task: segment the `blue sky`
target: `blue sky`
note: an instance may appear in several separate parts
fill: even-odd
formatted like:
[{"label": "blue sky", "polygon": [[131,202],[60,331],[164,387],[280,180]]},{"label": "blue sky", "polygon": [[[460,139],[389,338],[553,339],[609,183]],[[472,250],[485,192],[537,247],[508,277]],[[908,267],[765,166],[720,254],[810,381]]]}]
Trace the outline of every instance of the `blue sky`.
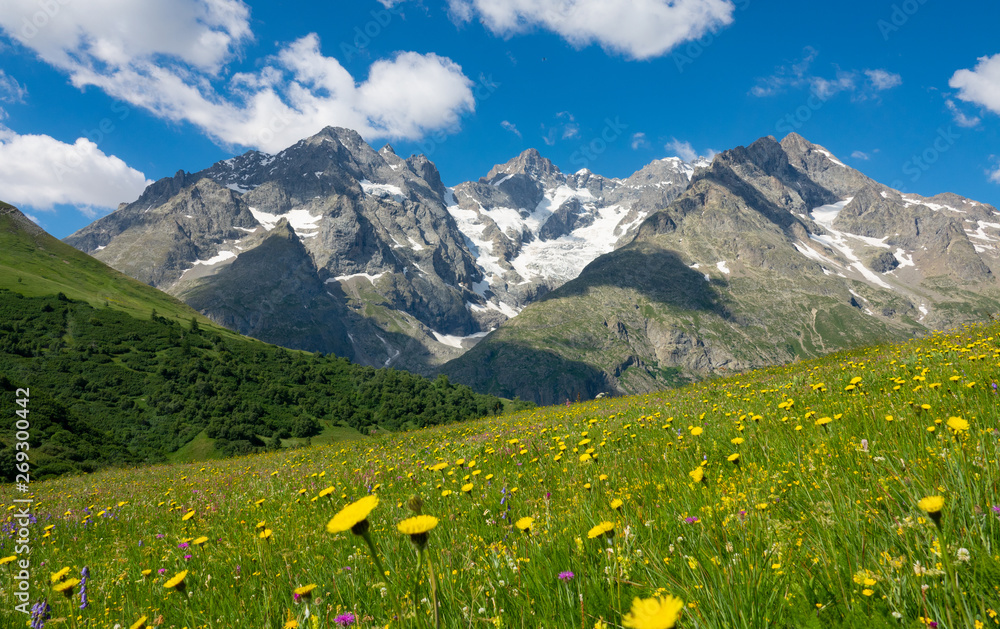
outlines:
[{"label": "blue sky", "polygon": [[476,178],[531,146],[569,173],[584,167],[608,176],[625,177],[657,157],[706,155],[794,130],[881,182],[924,195],[948,191],[1000,206],[1000,42],[993,31],[1000,18],[1000,4],[980,2],[960,8],[928,0],[798,3],[751,0],[445,0],[357,0],[350,2],[203,0],[5,0],[0,8],[0,198],[17,205],[60,238],[137,197],[146,183],[182,170],[196,171],[252,147],[272,153],[329,125],[354,127],[376,148],[390,141],[401,156],[425,152],[438,166],[447,185]]}]

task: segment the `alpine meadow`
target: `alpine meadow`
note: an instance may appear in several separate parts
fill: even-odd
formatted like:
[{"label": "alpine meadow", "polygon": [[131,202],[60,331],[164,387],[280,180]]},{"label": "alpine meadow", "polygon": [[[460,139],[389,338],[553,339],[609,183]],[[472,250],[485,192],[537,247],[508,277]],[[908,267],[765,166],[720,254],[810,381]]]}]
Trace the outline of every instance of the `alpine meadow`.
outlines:
[{"label": "alpine meadow", "polygon": [[741,0],[303,0],[0,0],[0,629],[1000,629],[1000,87],[999,4],[880,0],[800,3]]}]

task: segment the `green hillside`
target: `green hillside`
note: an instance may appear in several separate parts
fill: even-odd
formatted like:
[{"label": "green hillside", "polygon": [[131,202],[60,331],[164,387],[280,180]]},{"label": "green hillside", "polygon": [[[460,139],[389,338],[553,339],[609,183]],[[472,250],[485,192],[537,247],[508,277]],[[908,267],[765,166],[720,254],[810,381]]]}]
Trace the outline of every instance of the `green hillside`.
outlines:
[{"label": "green hillside", "polygon": [[[340,358],[287,350],[243,337],[215,326],[179,301],[123,275],[54,239],[9,206],[0,219],[0,398],[3,408],[13,408],[16,387],[30,389],[34,477],[42,478],[70,472],[88,472],[103,466],[172,460],[187,461],[215,457],[355,438],[376,428],[393,430],[433,425],[502,412],[503,401],[450,383],[444,376],[433,382],[405,372],[361,367]],[[0,434],[0,479],[13,475],[11,436]]]}]

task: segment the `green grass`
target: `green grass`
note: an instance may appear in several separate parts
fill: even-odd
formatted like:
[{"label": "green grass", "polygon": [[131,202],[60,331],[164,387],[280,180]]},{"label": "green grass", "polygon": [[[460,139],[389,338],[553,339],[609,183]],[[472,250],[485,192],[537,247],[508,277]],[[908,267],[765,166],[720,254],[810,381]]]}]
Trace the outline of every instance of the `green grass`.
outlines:
[{"label": "green grass", "polygon": [[[359,627],[433,627],[431,600],[438,599],[441,627],[622,627],[635,597],[674,596],[685,601],[678,628],[839,627],[996,627],[1000,622],[1000,424],[995,386],[1000,365],[1000,326],[992,323],[897,345],[870,348],[636,397],[603,400],[403,433],[362,437],[243,458],[118,470],[33,484],[32,553],[30,599],[49,598],[55,627],[129,627],[143,616],[158,627],[280,629],[296,619],[301,627],[334,627],[337,615],[355,613]],[[373,492],[380,502],[368,517],[370,538],[386,574],[376,567],[363,540],[347,532],[329,534],[325,525],[341,508]],[[418,564],[415,546],[395,528],[419,502],[422,512],[439,518],[426,547],[435,570],[433,597],[425,560]],[[89,608],[50,590],[49,574],[65,566],[73,577],[87,565]],[[20,625],[10,578],[0,579],[0,625]],[[918,505],[928,495],[944,500],[940,529]],[[0,513],[6,513],[20,493],[0,485]],[[186,570],[184,593],[163,586],[168,578]],[[614,537],[587,535],[602,521],[613,525]],[[13,553],[10,533],[0,535],[0,558]],[[311,597],[295,601],[293,589],[315,583]],[[528,533],[513,526],[522,517],[534,518]],[[701,483],[688,474],[699,467],[705,472]]]},{"label": "green grass", "polygon": [[108,307],[123,311],[136,318],[149,318],[154,310],[161,316],[186,322],[194,318],[204,327],[229,338],[239,336],[214,323],[182,302],[156,289],[130,278],[87,255],[45,233],[31,234],[16,223],[15,218],[9,216],[0,216],[0,286],[27,296],[44,296],[62,293],[72,299],[85,301],[95,308]]}]

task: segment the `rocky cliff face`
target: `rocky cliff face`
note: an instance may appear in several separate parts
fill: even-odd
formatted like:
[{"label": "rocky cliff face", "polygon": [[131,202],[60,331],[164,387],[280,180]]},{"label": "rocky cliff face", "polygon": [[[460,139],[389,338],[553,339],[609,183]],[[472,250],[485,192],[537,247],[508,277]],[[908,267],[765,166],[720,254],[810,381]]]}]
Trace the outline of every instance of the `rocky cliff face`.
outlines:
[{"label": "rocky cliff face", "polygon": [[491,392],[548,402],[592,397],[601,391],[641,392],[712,373],[738,371],[817,355],[866,343],[879,343],[970,320],[989,318],[1000,306],[995,271],[1000,268],[1000,211],[950,193],[928,199],[898,193],[845,166],[825,149],[793,134],[780,143],[771,137],[717,155],[710,167],[694,172],[690,186],[670,204],[642,221],[632,242],[592,262],[577,277],[530,306],[474,348],[442,369],[452,378]]},{"label": "rocky cliff face", "polygon": [[654,163],[639,173],[635,183],[603,178],[585,171],[567,176],[533,149],[494,169],[478,181],[446,189],[436,168],[424,155],[401,159],[388,144],[377,152],[351,130],[328,128],[274,156],[252,151],[193,174],[183,172],[152,184],[139,199],[67,238],[67,242],[132,276],[175,295],[221,323],[246,334],[289,347],[337,353],[370,365],[390,365],[428,374],[447,359],[454,358],[541,295],[574,278],[587,263],[628,239],[643,218],[677,196],[687,185],[694,168],[677,160]]}]

